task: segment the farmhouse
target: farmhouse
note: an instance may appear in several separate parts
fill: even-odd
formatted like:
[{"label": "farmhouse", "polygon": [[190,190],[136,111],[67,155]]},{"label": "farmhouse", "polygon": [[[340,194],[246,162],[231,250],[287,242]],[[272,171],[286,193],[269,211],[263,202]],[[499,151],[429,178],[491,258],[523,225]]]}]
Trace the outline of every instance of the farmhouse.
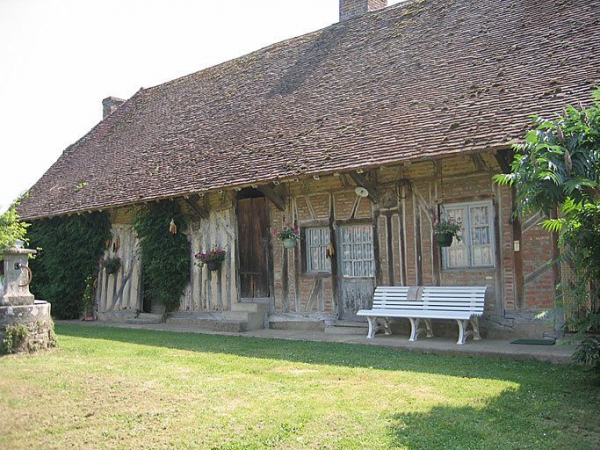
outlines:
[{"label": "farmhouse", "polygon": [[[186,232],[191,256],[220,246],[227,254],[218,271],[190,262],[190,280],[177,310],[166,321],[241,330],[258,327],[321,327],[356,320],[356,312],[370,304],[375,286],[488,286],[483,327],[488,335],[539,335],[548,326],[534,320],[536,313],[554,306],[554,287],[562,274],[547,262],[558,255],[557,243],[538,225],[542,217],[514,217],[514,191],[494,184],[492,175],[508,170],[512,157],[511,143],[520,141],[534,114],[550,118],[565,105],[587,102],[593,87],[600,82],[600,2],[593,0],[414,0],[387,7],[385,0],[340,0],[340,21],[324,29],[275,44],[242,57],[154,87],[142,89],[126,101],[110,97],[104,100],[105,118],[64,153],[31,190],[19,210],[23,218],[34,221],[56,216],[106,211],[112,223],[113,245],[107,246],[106,257],[119,257],[123,263],[114,275],[101,270],[96,291],[97,315],[104,320],[134,320],[138,312],[160,313],[161,305],[144,301],[142,264],[132,220],[140,206],[165,201],[177,202],[190,220]],[[432,226],[442,216],[462,221],[462,239],[443,249],[435,243]],[[299,226],[301,240],[290,249],[270,233],[288,223]]]}]

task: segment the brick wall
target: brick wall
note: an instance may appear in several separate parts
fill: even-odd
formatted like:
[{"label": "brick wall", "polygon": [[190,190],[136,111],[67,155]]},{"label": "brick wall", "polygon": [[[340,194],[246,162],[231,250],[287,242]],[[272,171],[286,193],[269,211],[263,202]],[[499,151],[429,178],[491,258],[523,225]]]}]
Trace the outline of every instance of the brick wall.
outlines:
[{"label": "brick wall", "polygon": [[[367,198],[358,199],[354,192],[355,184],[346,176],[330,176],[290,183],[288,190],[290,197],[288,210],[284,213],[272,208],[272,227],[280,227],[284,217],[295,220],[302,226],[318,224],[324,226],[346,220],[365,220],[374,224],[379,243],[378,249],[380,268],[377,284],[416,285],[420,279],[423,285],[489,285],[491,294],[486,303],[487,315],[505,324],[504,311],[537,310],[552,307],[554,295],[553,271],[540,269],[550,257],[552,243],[546,232],[530,221],[524,229],[520,249],[523,260],[525,285],[522,306],[515,303],[515,275],[511,189],[494,184],[491,177],[500,171],[492,155],[483,155],[477,164],[471,157],[457,157],[445,160],[436,166],[432,161],[372,171],[382,200],[376,205]],[[431,221],[437,214],[439,203],[464,203],[484,200],[492,202],[494,214],[495,254],[494,267],[478,269],[443,269],[438,247],[433,241]],[[336,313],[335,281],[332,276],[317,278],[303,273],[301,247],[285,252],[279,241],[273,241],[276,308],[277,312]],[[287,276],[287,300],[282,299],[284,282],[283,277]],[[287,272],[283,274],[283,258],[287,258]],[[420,251],[421,261],[416,260]]]},{"label": "brick wall", "polygon": [[387,0],[340,0],[340,21],[346,20],[351,18],[365,13],[371,11],[373,11],[387,7]]}]

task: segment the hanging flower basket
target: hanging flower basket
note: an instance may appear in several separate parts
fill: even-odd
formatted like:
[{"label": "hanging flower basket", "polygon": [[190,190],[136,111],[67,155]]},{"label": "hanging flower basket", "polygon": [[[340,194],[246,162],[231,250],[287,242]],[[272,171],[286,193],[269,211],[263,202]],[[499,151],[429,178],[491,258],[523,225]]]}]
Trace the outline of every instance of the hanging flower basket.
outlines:
[{"label": "hanging flower basket", "polygon": [[221,263],[225,260],[226,251],[219,247],[215,247],[214,249],[209,252],[205,253],[199,253],[194,256],[199,262],[199,264],[204,265],[211,271],[217,270],[221,267]]},{"label": "hanging flower basket", "polygon": [[461,240],[460,233],[462,229],[462,224],[460,220],[456,220],[452,217],[448,218],[442,218],[434,222],[433,227],[434,237],[439,247],[450,247],[455,236],[458,242]]},{"label": "hanging flower basket", "polygon": [[219,269],[221,265],[221,262],[219,261],[211,261],[207,263],[206,264],[209,271],[215,271]]},{"label": "hanging flower basket", "polygon": [[285,239],[282,239],[282,241],[284,248],[288,249],[292,249],[296,247],[297,243],[297,239],[295,238],[289,238]]},{"label": "hanging flower basket", "polygon": [[121,259],[117,257],[112,258],[102,259],[100,261],[100,266],[104,268],[105,269],[107,274],[111,275],[112,274],[116,274],[121,267]]},{"label": "hanging flower basket", "polygon": [[435,239],[438,246],[443,247],[450,247],[453,241],[454,236],[452,233],[448,232],[447,233],[439,234],[435,234]]},{"label": "hanging flower basket", "polygon": [[288,249],[292,249],[296,247],[297,242],[300,238],[300,234],[299,229],[297,225],[295,226],[288,222],[286,222],[284,228],[280,230],[274,228],[272,231],[273,236],[282,241],[284,248]]}]

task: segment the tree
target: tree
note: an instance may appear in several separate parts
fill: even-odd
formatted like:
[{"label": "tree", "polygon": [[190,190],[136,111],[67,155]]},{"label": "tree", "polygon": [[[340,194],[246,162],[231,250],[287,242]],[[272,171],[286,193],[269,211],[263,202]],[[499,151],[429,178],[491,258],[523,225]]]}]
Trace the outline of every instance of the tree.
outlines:
[{"label": "tree", "polygon": [[[534,128],[526,134],[525,142],[514,146],[515,154],[510,174],[501,174],[494,177],[496,182],[507,185],[514,185],[517,190],[518,213],[539,211],[549,215],[554,210],[561,210],[560,218],[547,219],[542,224],[545,229],[559,234],[559,244],[563,250],[559,262],[566,261],[572,268],[576,279],[576,283],[560,285],[558,289],[568,293],[575,299],[570,316],[565,325],[583,335],[587,333],[600,331],[600,130],[600,88],[594,92],[592,104],[588,108],[568,106],[554,121],[534,116]],[[593,365],[600,374],[600,341],[593,335],[587,334],[576,350],[575,357],[580,361]]]},{"label": "tree", "polygon": [[0,252],[6,248],[14,246],[16,241],[22,241],[27,242],[26,235],[29,224],[19,220],[19,216],[17,212],[17,208],[20,202],[20,198],[10,206],[7,211],[0,215]]}]

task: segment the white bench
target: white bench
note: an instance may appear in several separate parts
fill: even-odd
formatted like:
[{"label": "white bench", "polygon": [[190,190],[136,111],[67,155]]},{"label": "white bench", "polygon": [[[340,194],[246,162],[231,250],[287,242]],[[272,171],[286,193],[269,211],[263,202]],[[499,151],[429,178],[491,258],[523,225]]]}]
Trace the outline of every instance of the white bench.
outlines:
[{"label": "white bench", "polygon": [[[371,310],[359,310],[357,315],[366,317],[369,323],[369,329],[367,338],[372,338],[383,327],[385,334],[391,334],[389,318],[408,318],[411,324],[411,335],[409,341],[416,341],[421,333],[426,333],[427,337],[433,337],[431,319],[442,319],[455,320],[459,327],[459,336],[457,344],[464,344],[468,336],[473,336],[474,340],[480,339],[478,318],[483,315],[485,298],[487,287],[397,287],[383,286],[376,288],[374,295],[373,306]],[[383,324],[378,323],[382,320]]]}]

